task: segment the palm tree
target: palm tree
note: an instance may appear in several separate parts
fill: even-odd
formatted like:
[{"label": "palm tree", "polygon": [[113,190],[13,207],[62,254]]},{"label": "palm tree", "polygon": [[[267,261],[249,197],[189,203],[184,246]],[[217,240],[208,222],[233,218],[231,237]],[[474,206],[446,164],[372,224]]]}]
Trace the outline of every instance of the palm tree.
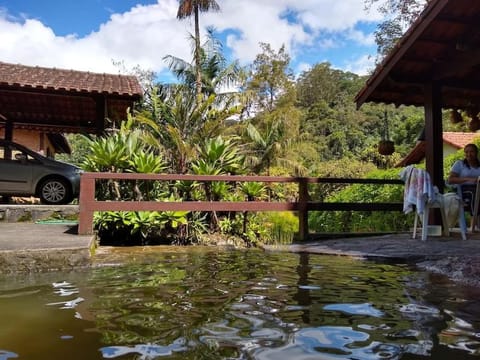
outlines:
[{"label": "palm tree", "polygon": [[227,101],[220,107],[215,107],[216,98],[214,94],[196,103],[194,90],[183,84],[178,84],[170,87],[165,94],[160,90],[152,96],[151,109],[147,112],[137,115],[137,119],[151,134],[144,137],[144,141],[164,154],[168,162],[177,173],[187,173],[191,163],[196,157],[196,145],[207,139],[215,138],[220,134],[226,119],[237,113],[237,108]]},{"label": "palm tree", "polygon": [[252,123],[248,123],[246,129],[246,133],[249,140],[252,151],[252,155],[247,158],[247,162],[253,165],[255,171],[259,172],[265,168],[267,171],[267,175],[269,175],[271,163],[275,157],[282,149],[282,141],[284,136],[282,122],[274,122],[269,124],[262,134]]},{"label": "palm tree", "polygon": [[[200,49],[201,94],[207,97],[214,94],[219,98],[225,99],[225,95],[229,96],[232,94],[226,94],[224,88],[230,88],[238,83],[240,73],[241,69],[237,61],[228,64],[223,52],[223,48],[222,43],[215,37],[214,28],[207,28],[207,37]],[[192,38],[192,52],[194,56],[193,62],[191,63],[172,55],[167,55],[163,58],[168,64],[169,68],[180,81],[193,89],[196,88],[197,74],[195,41],[197,40]],[[218,90],[222,90],[221,94]]]},{"label": "palm tree", "polygon": [[215,11],[219,11],[220,9],[219,5],[217,4],[215,0],[180,0],[180,3],[177,14],[177,19],[180,20],[194,15],[195,27],[195,51],[196,77],[196,90],[197,98],[200,98],[201,94],[202,87],[201,66],[201,53],[199,22],[199,12],[207,12],[210,10]]}]

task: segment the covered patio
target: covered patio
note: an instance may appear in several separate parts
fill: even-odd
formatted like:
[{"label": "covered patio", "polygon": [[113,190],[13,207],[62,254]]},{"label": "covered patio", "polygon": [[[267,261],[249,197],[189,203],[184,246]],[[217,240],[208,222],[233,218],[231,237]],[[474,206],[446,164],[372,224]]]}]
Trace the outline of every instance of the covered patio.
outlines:
[{"label": "covered patio", "polygon": [[141,99],[143,91],[136,77],[124,75],[104,74],[62,69],[27,66],[23,65],[0,62],[0,129],[3,128],[5,140],[12,140],[14,129],[27,129],[39,131],[49,134],[62,133],[102,133],[106,128],[115,124],[126,118],[128,108],[132,109],[135,102]]},{"label": "covered patio", "polygon": [[376,69],[356,97],[357,108],[368,102],[393,104],[397,106],[404,105],[423,106],[425,113],[425,140],[426,168],[436,186],[443,192],[444,185],[442,133],[442,110],[451,109],[466,110],[474,118],[480,110],[480,2],[468,0],[431,0],[421,15],[389,54]]}]

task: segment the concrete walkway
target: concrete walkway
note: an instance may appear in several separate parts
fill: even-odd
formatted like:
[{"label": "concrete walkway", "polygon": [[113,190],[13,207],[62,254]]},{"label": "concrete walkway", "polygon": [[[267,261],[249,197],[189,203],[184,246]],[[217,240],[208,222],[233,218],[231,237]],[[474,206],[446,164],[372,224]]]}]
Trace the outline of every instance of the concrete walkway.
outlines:
[{"label": "concrete walkway", "polygon": [[91,253],[94,243],[94,237],[77,235],[76,226],[59,224],[50,225],[30,223],[0,223],[0,273],[36,272],[62,270],[72,270],[89,266],[91,262]]},{"label": "concrete walkway", "polygon": [[295,252],[302,252],[343,255],[358,256],[366,258],[381,258],[395,260],[402,262],[416,262],[424,260],[433,260],[451,256],[468,256],[474,254],[480,253],[480,234],[474,234],[474,237],[470,235],[468,240],[461,240],[459,234],[453,234],[449,237],[430,237],[425,241],[411,238],[411,233],[404,233],[400,234],[390,234],[379,236],[361,237],[357,237],[316,241],[303,244],[290,245],[290,251]]},{"label": "concrete walkway", "polygon": [[468,240],[461,240],[460,233],[452,233],[450,237],[430,237],[425,241],[411,238],[411,233],[385,235],[381,236],[363,237],[323,240],[285,246],[268,246],[265,250],[276,251],[287,251],[299,253],[303,252],[307,253],[318,254],[351,256],[373,260],[415,264],[422,269],[446,275],[455,281],[474,286],[480,287],[480,233],[476,232],[467,236]]}]

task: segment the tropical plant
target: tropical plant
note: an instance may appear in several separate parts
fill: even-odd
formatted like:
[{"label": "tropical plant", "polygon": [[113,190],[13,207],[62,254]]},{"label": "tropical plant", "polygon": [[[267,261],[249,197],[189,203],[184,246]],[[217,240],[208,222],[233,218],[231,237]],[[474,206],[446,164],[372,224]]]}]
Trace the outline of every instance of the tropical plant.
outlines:
[{"label": "tropical plant", "polygon": [[[263,183],[257,182],[244,182],[240,187],[240,191],[247,197],[247,201],[252,201],[259,200],[264,197],[267,193],[267,187]],[[248,211],[243,211],[243,233],[246,234],[248,226]]]},{"label": "tropical plant", "polygon": [[[202,94],[207,97],[213,94],[220,100],[224,99],[226,95],[231,96],[233,92],[226,92],[225,89],[229,89],[236,85],[239,79],[241,69],[236,61],[229,64],[223,54],[222,44],[215,36],[213,28],[207,29],[207,39],[200,49],[201,90]],[[167,62],[170,69],[176,77],[179,80],[189,88],[194,89],[196,85],[196,65],[179,58],[172,55],[168,55],[164,57]],[[192,50],[195,54],[195,43]]]},{"label": "tropical plant", "polygon": [[[408,230],[409,226],[412,222],[412,214],[407,215],[392,211],[383,212],[379,211],[370,212],[364,211],[326,211],[322,212],[309,212],[309,223],[310,229],[314,231],[327,233],[334,232],[391,232]],[[370,184],[353,184],[331,194],[324,200],[328,202],[394,202],[401,203],[403,199],[404,186],[400,185],[388,185],[382,186]],[[382,179],[399,179],[399,169],[390,169],[388,170],[376,170],[366,175],[367,178]]]},{"label": "tropical plant", "polygon": [[268,123],[264,132],[262,134],[252,123],[248,123],[246,130],[247,137],[250,141],[249,146],[249,152],[246,158],[246,164],[250,165],[254,171],[258,173],[265,169],[268,176],[269,175],[270,167],[275,157],[280,151],[282,147],[281,142],[283,138],[283,127],[281,122],[274,122],[269,124]]},{"label": "tropical plant", "polygon": [[236,138],[224,139],[221,135],[214,138],[207,139],[199,146],[197,146],[197,152],[199,159],[215,168],[219,169],[221,173],[226,173],[234,175],[244,172],[243,164],[244,158],[243,154],[240,153],[240,149],[237,143],[238,139]]},{"label": "tropical plant", "polygon": [[197,145],[206,139],[215,138],[221,133],[226,119],[237,112],[237,108],[229,102],[224,102],[220,107],[214,106],[216,99],[216,95],[211,95],[207,98],[199,102],[195,102],[195,95],[187,85],[177,84],[167,93],[159,93],[156,100],[152,102],[150,113],[142,114],[138,119],[148,130],[148,134],[144,136],[145,142],[164,153],[165,159],[175,173],[185,173],[189,170],[191,161],[196,157]]},{"label": "tropical plant", "polygon": [[196,83],[196,88],[197,102],[201,96],[202,86],[201,61],[201,54],[199,20],[199,12],[217,11],[221,9],[215,0],[180,0],[180,4],[177,13],[177,18],[181,20],[189,17],[194,16],[195,38],[195,51],[194,55],[195,59]]},{"label": "tropical plant", "polygon": [[259,182],[243,182],[240,187],[240,191],[247,197],[247,201],[253,201],[260,200],[266,196],[267,192],[267,188],[263,183]]}]

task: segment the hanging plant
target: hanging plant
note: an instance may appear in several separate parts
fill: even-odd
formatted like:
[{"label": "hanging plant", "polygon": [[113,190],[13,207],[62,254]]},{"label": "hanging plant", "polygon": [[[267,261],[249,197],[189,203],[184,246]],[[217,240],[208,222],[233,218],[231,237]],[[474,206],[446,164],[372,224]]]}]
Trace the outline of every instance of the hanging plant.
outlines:
[{"label": "hanging plant", "polygon": [[383,139],[379,142],[378,147],[378,152],[382,155],[391,155],[394,153],[395,149],[394,143],[391,139],[390,141],[389,131],[388,120],[387,112],[385,109],[384,114],[384,134]]},{"label": "hanging plant", "polygon": [[471,108],[467,110],[467,115],[472,118],[471,119],[468,124],[469,130],[473,132],[475,132],[480,129],[480,120],[478,116],[478,113],[479,111],[477,107],[471,107]]},{"label": "hanging plant", "polygon": [[480,120],[478,117],[478,115],[473,115],[470,120],[468,126],[470,131],[475,132],[480,129]]},{"label": "hanging plant", "polygon": [[460,112],[456,109],[452,109],[450,112],[450,119],[451,123],[455,124],[463,122],[463,118]]}]

